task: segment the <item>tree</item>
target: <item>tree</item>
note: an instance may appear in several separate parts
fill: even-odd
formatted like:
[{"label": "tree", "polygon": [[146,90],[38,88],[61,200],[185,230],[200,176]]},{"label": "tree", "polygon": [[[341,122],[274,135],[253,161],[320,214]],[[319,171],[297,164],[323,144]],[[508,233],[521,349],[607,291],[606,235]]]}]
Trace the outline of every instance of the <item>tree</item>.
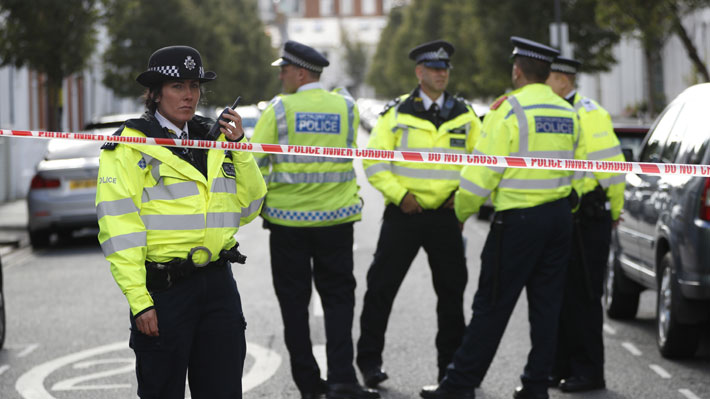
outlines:
[{"label": "tree", "polygon": [[201,52],[205,69],[218,72],[217,82],[205,85],[206,93],[202,101],[211,106],[230,105],[239,94],[244,103],[253,103],[270,98],[278,92],[277,73],[267,66],[277,57],[258,15],[256,0],[164,0],[160,2],[149,2],[137,0],[104,0],[107,9],[105,19],[111,44],[104,55],[106,70],[104,83],[122,96],[138,96],[143,90],[135,81],[135,77],[146,69],[148,57],[158,48],[178,44],[189,45]]},{"label": "tree", "polygon": [[62,79],[83,70],[95,47],[96,39],[95,23],[99,19],[95,0],[64,0],[60,1],[48,0],[0,0],[0,40],[0,65],[13,65],[17,67],[27,66],[33,70],[46,75],[48,112],[48,130],[59,130]]},{"label": "tree", "polygon": [[345,62],[346,72],[351,80],[349,90],[353,95],[357,97],[357,91],[363,82],[367,66],[367,61],[368,55],[364,44],[356,39],[353,40],[342,25],[340,30],[344,51],[345,49]]}]

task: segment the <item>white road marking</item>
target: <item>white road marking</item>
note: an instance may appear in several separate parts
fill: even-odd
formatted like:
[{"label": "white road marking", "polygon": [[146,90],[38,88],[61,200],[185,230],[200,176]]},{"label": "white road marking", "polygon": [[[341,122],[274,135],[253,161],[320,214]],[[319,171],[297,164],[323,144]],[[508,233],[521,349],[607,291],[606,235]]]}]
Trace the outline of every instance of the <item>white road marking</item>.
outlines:
[{"label": "white road marking", "polygon": [[325,345],[313,345],[313,354],[319,367],[321,374],[321,378],[327,381],[327,358],[326,349]]},{"label": "white road marking", "polygon": [[667,379],[671,378],[671,375],[664,369],[660,366],[655,364],[651,364],[648,366],[662,378]]},{"label": "white road marking", "polygon": [[25,247],[12,252],[8,255],[3,257],[3,269],[8,270],[19,265],[23,264],[31,258],[33,252],[31,247]]},{"label": "white road marking", "polygon": [[683,395],[688,399],[701,399],[701,398],[688,389],[679,389],[679,392]]},{"label": "white road marking", "polygon": [[251,343],[247,343],[247,353],[256,360],[254,364],[242,379],[242,391],[246,392],[255,387],[261,384],[273,376],[281,365],[281,356],[274,351],[264,347]]},{"label": "white road marking", "polygon": [[636,346],[629,342],[626,342],[622,343],[622,347],[623,347],[629,351],[632,355],[636,356],[640,356],[643,354],[642,353]]},{"label": "white road marking", "polygon": [[324,313],[321,299],[316,289],[313,289],[312,299],[313,309],[313,315],[316,317],[323,317]]},{"label": "white road marking", "polygon": [[20,352],[17,356],[21,358],[27,356],[39,347],[39,344],[30,344],[26,346],[25,349]]},{"label": "white road marking", "polygon": [[0,366],[0,375],[1,375],[5,372],[10,369],[10,366],[8,365],[4,365]]},{"label": "white road marking", "polygon": [[604,323],[603,326],[603,330],[607,333],[611,335],[615,335],[616,334],[616,330],[608,324]]}]

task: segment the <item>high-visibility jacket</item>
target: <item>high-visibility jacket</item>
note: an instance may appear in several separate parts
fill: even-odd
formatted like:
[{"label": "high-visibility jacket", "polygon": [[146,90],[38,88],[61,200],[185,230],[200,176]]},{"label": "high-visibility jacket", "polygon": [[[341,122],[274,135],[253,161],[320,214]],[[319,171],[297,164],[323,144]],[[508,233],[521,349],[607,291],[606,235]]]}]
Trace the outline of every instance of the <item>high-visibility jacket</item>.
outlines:
[{"label": "high-visibility jacket", "polygon": [[[473,154],[484,155],[571,159],[585,159],[586,153],[583,143],[579,139],[579,121],[575,109],[554,93],[550,87],[544,84],[537,83],[527,85],[496,101],[484,119],[482,131]],[[574,171],[513,168],[477,165],[469,165],[462,169],[460,187],[455,199],[455,209],[458,219],[463,222],[472,214],[476,213],[490,195],[495,211],[532,207],[569,196],[573,187],[579,192],[581,181],[574,178]]]},{"label": "high-visibility jacket", "polygon": [[[576,93],[573,102],[580,118],[581,138],[585,143],[587,154],[587,159],[595,161],[625,161],[618,139],[614,132],[611,118],[608,112],[595,101]],[[625,183],[625,176],[619,173],[597,172],[578,172],[584,175],[584,181],[581,191],[581,195],[593,191],[599,184],[605,191],[609,201],[612,219],[617,221],[623,207]]]},{"label": "high-visibility jacket", "polygon": [[[471,107],[463,100],[445,93],[445,104],[442,111],[449,114],[438,128],[429,120],[422,118],[424,111],[418,88],[411,93],[404,95],[391,102],[379,118],[372,131],[368,144],[371,149],[444,153],[451,154],[471,154],[482,123]],[[363,160],[363,166],[370,183],[382,193],[385,199],[385,203],[399,205],[407,192],[412,193],[422,209],[437,209],[458,189],[460,165],[378,160]]]},{"label": "high-visibility jacket", "polygon": [[[254,154],[268,187],[268,191],[262,215],[268,222],[283,226],[302,227],[328,226],[361,220],[362,202],[358,194],[358,187],[352,159],[288,154]],[[359,115],[356,103],[347,92],[341,93],[332,92],[316,87],[289,94],[276,96],[261,116],[255,128],[252,141],[256,143],[275,143],[292,146],[315,146],[343,148],[344,153],[356,148]]]},{"label": "high-visibility jacket", "polygon": [[[100,229],[99,240],[106,259],[110,262],[112,274],[126,297],[134,315],[152,306],[153,302],[146,288],[146,262],[167,262],[176,258],[187,259],[191,249],[200,246],[207,248],[211,253],[211,257],[204,251],[196,251],[192,259],[197,263],[218,260],[220,251],[234,246],[236,242],[234,236],[240,227],[258,216],[267,189],[251,153],[227,151],[219,149],[207,150],[207,176],[165,147],[123,143],[101,151],[96,201],[96,209]],[[127,121],[119,135],[124,137],[160,137],[160,125],[154,117],[146,114],[143,118]],[[189,124],[189,131],[202,138],[210,125],[204,118],[195,117]],[[225,141],[224,135],[220,135],[219,141]]]}]

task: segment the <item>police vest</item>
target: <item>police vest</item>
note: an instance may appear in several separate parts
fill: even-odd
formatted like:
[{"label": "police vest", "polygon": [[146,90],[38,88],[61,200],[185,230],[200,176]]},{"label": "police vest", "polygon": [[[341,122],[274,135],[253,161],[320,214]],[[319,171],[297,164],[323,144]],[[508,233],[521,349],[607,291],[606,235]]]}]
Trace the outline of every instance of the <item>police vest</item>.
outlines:
[{"label": "police vest", "polygon": [[[208,260],[206,251],[196,251],[192,259],[197,263],[218,260],[220,251],[234,246],[236,242],[234,237],[239,227],[258,217],[266,192],[266,187],[252,155],[246,152],[231,152],[229,158],[224,150],[209,150],[207,157],[207,177],[165,147],[132,144],[120,144],[113,150],[103,150],[101,154],[96,199],[96,209],[100,229],[99,240],[106,259],[110,262],[113,276],[127,298],[134,315],[154,304],[145,286],[145,261],[166,262],[176,258],[186,259],[191,249],[200,246],[207,248],[212,256]],[[121,132],[122,137],[147,137],[141,131],[126,127]],[[222,134],[219,141],[225,141]]]},{"label": "police vest", "polygon": [[[423,106],[417,103],[422,99],[410,94],[401,96],[394,104],[381,115],[372,131],[368,145],[369,149],[445,153],[441,156],[432,154],[429,158],[443,160],[447,157],[454,159],[471,153],[480,130],[480,120],[468,104],[447,94],[446,100],[453,101],[448,118],[438,128],[430,121],[421,117],[421,113],[416,109]],[[392,203],[398,206],[407,192],[412,193],[423,209],[435,209],[441,206],[459,186],[460,165],[427,163],[417,163],[382,159],[384,160],[363,160],[363,165],[369,182],[383,194],[386,204]],[[412,94],[418,93],[416,89]]]},{"label": "police vest", "polygon": [[314,153],[310,150],[298,146],[317,146],[338,148],[333,154],[351,155],[356,146],[359,115],[355,102],[349,95],[329,92],[319,88],[275,97],[257,122],[252,140],[259,143],[275,143],[291,146],[305,155],[285,154],[254,154],[269,188],[262,216],[273,224],[297,227],[327,226],[360,220],[362,207],[352,159],[325,157],[326,153]]},{"label": "police vest", "polygon": [[[474,150],[474,154],[483,155],[555,158],[553,163],[560,164],[566,159],[585,159],[586,151],[579,141],[579,125],[577,113],[567,102],[555,94],[550,87],[544,84],[529,84],[493,104],[484,121],[481,135]],[[579,191],[582,181],[574,178],[573,171],[554,169],[550,170],[500,167],[493,164],[485,166],[479,165],[465,166],[461,173],[461,185],[455,199],[455,210],[460,221],[464,221],[472,214],[477,212],[489,196],[497,211],[520,208],[528,208],[566,197],[570,194],[573,187]]]}]

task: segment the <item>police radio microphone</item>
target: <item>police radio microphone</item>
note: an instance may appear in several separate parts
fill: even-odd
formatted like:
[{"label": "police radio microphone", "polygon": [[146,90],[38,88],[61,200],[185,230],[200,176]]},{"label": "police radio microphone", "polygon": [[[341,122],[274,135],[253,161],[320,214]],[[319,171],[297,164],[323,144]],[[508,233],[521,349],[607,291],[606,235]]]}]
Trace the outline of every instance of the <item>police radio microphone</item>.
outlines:
[{"label": "police radio microphone", "polygon": [[[220,134],[220,126],[219,121],[222,120],[228,123],[230,122],[224,115],[229,113],[229,108],[224,108],[224,109],[209,131],[206,136],[208,140],[217,140]],[[238,96],[235,101],[231,108],[231,109],[235,109],[241,100],[241,96]]]}]

